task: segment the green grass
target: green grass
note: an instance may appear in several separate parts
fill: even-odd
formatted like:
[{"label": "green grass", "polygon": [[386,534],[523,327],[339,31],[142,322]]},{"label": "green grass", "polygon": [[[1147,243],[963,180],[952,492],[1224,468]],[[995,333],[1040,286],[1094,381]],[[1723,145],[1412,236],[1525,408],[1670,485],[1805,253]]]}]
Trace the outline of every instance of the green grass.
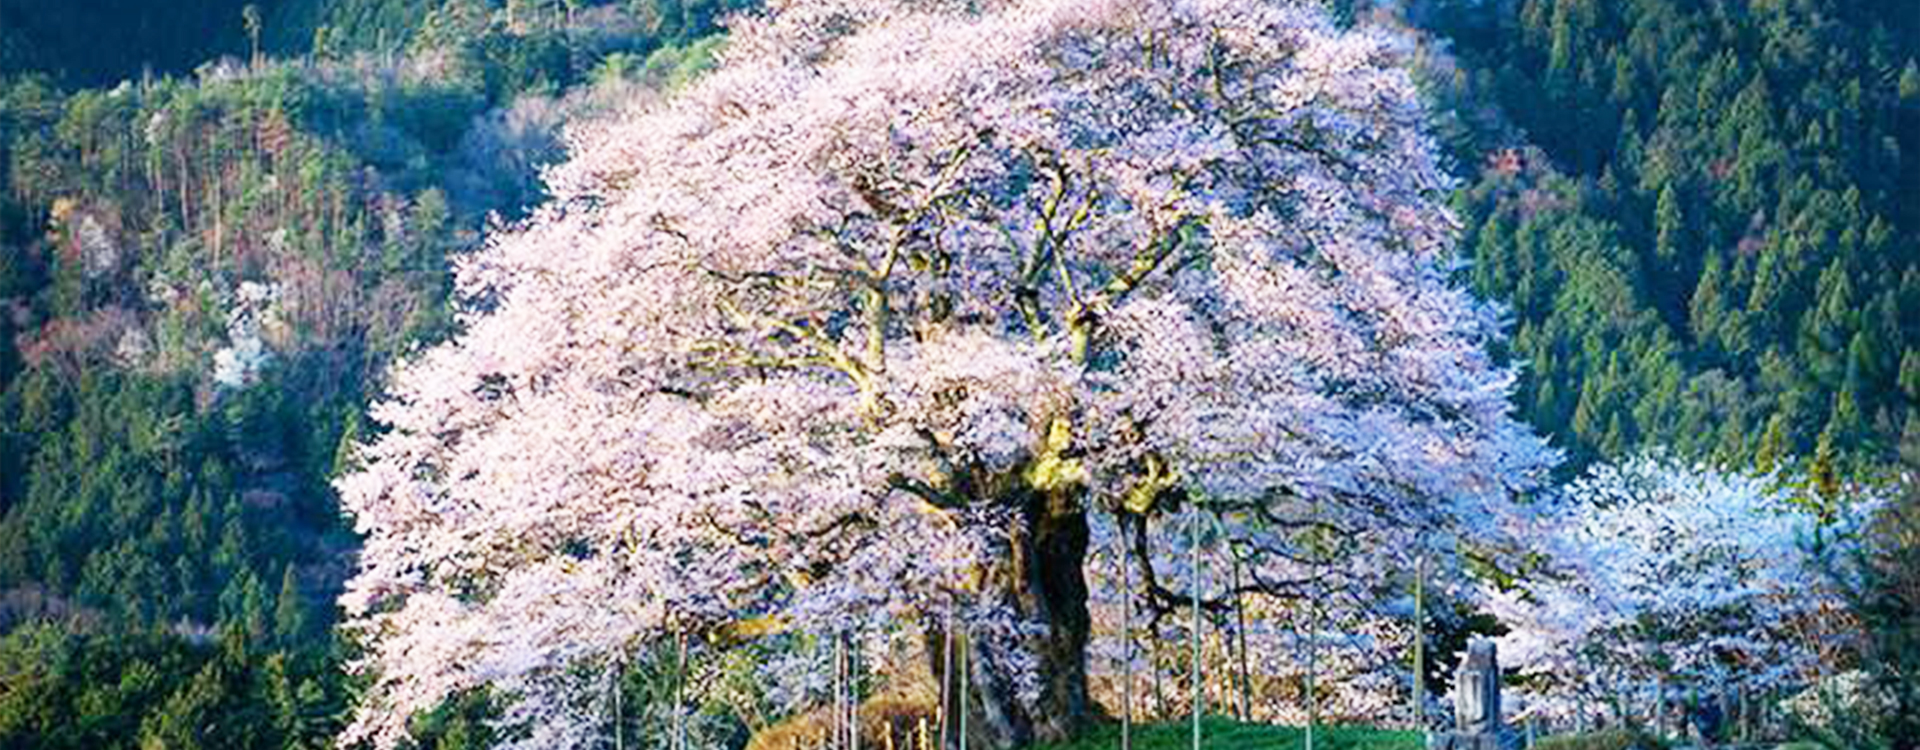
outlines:
[{"label": "green grass", "polygon": [[1634,732],[1626,730],[1607,730],[1585,734],[1553,736],[1541,739],[1536,745],[1537,750],[1626,750],[1630,748],[1646,746],[1652,742],[1650,738],[1643,738]]},{"label": "green grass", "polygon": [[[1303,728],[1246,724],[1212,716],[1202,721],[1202,748],[1209,750],[1304,750],[1306,733]],[[1384,730],[1367,727],[1348,726],[1344,727],[1318,727],[1315,731],[1315,750],[1418,750],[1421,746],[1420,736],[1414,732]],[[1132,750],[1182,750],[1191,748],[1191,725],[1189,721],[1133,728]],[[1117,724],[1096,729],[1087,736],[1068,744],[1040,746],[1030,750],[1118,750],[1120,729]]]}]

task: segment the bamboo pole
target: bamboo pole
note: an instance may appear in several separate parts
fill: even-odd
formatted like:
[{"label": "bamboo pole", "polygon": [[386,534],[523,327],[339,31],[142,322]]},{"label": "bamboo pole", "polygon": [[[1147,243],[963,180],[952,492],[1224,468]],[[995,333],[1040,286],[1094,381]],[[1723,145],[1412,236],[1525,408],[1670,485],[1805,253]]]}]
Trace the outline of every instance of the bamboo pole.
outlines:
[{"label": "bamboo pole", "polygon": [[683,631],[676,635],[678,656],[675,683],[674,722],[674,746],[676,750],[687,750],[687,743],[685,721],[685,686],[687,666],[686,645],[686,636]]},{"label": "bamboo pole", "polygon": [[1656,737],[1663,738],[1667,736],[1668,707],[1667,702],[1666,684],[1664,674],[1657,679],[1655,693],[1655,711],[1654,732]]},{"label": "bamboo pole", "polygon": [[856,638],[842,636],[847,639],[848,667],[848,731],[852,750],[860,750],[859,705],[860,700],[859,685],[859,644]]},{"label": "bamboo pole", "polygon": [[1412,711],[1413,729],[1421,734],[1424,747],[1426,739],[1425,709],[1426,701],[1424,681],[1425,659],[1425,640],[1424,585],[1426,574],[1426,555],[1423,551],[1416,556],[1414,588],[1414,624],[1412,690],[1413,702]]},{"label": "bamboo pole", "polygon": [[1318,626],[1317,609],[1309,603],[1309,626],[1307,636],[1307,676],[1305,686],[1308,709],[1308,720],[1305,735],[1305,750],[1313,750],[1315,743],[1315,730],[1318,718],[1316,689],[1317,673],[1317,630]]},{"label": "bamboo pole", "polygon": [[1247,620],[1241,588],[1241,561],[1229,545],[1228,551],[1231,559],[1232,583],[1234,590],[1234,606],[1237,620],[1236,639],[1238,649],[1239,683],[1240,693],[1239,720],[1245,722],[1252,721],[1252,697],[1251,674],[1246,636],[1247,630]]},{"label": "bamboo pole", "polygon": [[[1313,599],[1308,600],[1308,671],[1306,683],[1306,696],[1308,707],[1308,721],[1305,734],[1305,750],[1313,750],[1315,743],[1315,731],[1318,720],[1318,711],[1316,690],[1317,674],[1317,644],[1319,624],[1319,611]],[[1316,498],[1312,506],[1312,518],[1317,522],[1320,518],[1320,508]]]},{"label": "bamboo pole", "polygon": [[1190,673],[1192,728],[1191,737],[1193,750],[1200,750],[1201,738],[1201,716],[1204,710],[1203,673],[1200,654],[1201,606],[1201,561],[1199,552],[1200,538],[1200,511],[1196,504],[1190,524],[1190,551],[1192,608],[1190,620]]},{"label": "bamboo pole", "polygon": [[1744,744],[1752,742],[1752,727],[1750,707],[1746,685],[1742,683],[1736,687],[1736,695],[1740,742]]},{"label": "bamboo pole", "polygon": [[952,602],[945,614],[945,627],[943,631],[943,663],[939,686],[940,700],[937,717],[939,725],[939,746],[941,750],[947,750],[950,746],[951,707],[954,697],[950,688],[953,677],[954,659],[954,647]]},{"label": "bamboo pole", "polygon": [[1169,713],[1163,688],[1158,657],[1160,652],[1160,633],[1158,629],[1156,620],[1155,632],[1150,634],[1149,646],[1150,652],[1150,665],[1153,691],[1155,700],[1155,719],[1164,719]]},{"label": "bamboo pole", "polygon": [[833,696],[831,701],[832,719],[830,726],[833,736],[833,747],[837,750],[845,750],[847,746],[846,737],[845,688],[846,678],[845,643],[839,632],[833,635],[833,659],[834,677],[832,689]]},{"label": "bamboo pole", "polygon": [[966,750],[968,743],[968,720],[970,712],[970,697],[968,685],[968,674],[972,660],[970,655],[971,641],[970,625],[963,622],[963,636],[960,642],[959,656],[961,661],[959,680],[959,738],[960,750]]},{"label": "bamboo pole", "polygon": [[1131,625],[1131,592],[1130,569],[1125,552],[1125,528],[1117,521],[1120,531],[1116,538],[1116,562],[1120,570],[1122,598],[1122,673],[1121,750],[1131,750],[1132,698],[1132,653],[1133,641]]}]

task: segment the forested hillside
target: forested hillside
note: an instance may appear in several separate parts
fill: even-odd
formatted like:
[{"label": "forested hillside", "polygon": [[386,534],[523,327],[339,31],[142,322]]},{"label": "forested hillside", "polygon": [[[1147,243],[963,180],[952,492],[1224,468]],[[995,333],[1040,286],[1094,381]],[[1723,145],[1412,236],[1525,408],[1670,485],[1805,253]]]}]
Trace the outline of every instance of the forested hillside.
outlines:
[{"label": "forested hillside", "polygon": [[[324,745],[347,702],[332,603],[356,545],[329,486],[389,363],[452,330],[450,259],[477,242],[490,215],[509,221],[541,198],[536,169],[561,155],[561,126],[685,77],[711,54],[711,6],[692,25],[660,23],[647,5],[573,4],[573,15],[454,2],[419,13],[387,13],[378,3],[277,6],[242,13],[239,4],[146,4],[116,16],[60,4],[0,6],[13,56],[0,88],[0,464],[0,738],[0,747],[287,747]],[[245,53],[245,35],[278,20],[314,22],[319,47]],[[88,54],[104,38],[115,54]]]},{"label": "forested hillside", "polygon": [[[746,5],[738,0],[227,0],[168,3],[139,0],[8,0],[0,5],[0,76],[38,71],[69,87],[106,88],[145,76],[189,75],[201,65],[226,57],[245,59],[260,55],[281,59],[335,59],[360,52],[393,58],[431,49],[524,58],[517,66],[538,65],[565,79],[564,67],[583,74],[612,46],[640,54],[712,33],[722,15]],[[551,80],[558,91],[568,80]],[[451,36],[465,37],[449,46]]]},{"label": "forested hillside", "polygon": [[1421,8],[1415,19],[1451,43],[1460,65],[1432,83],[1465,111],[1450,134],[1467,187],[1458,197],[1475,287],[1512,305],[1516,328],[1512,352],[1529,370],[1519,404],[1531,421],[1585,461],[1653,445],[1740,462],[1831,453],[1859,466],[1889,462],[1903,433],[1920,433],[1920,139],[1920,15],[1908,1],[1783,0],[1745,3],[1700,3],[1681,0],[1527,0],[1523,2],[1449,0]]}]

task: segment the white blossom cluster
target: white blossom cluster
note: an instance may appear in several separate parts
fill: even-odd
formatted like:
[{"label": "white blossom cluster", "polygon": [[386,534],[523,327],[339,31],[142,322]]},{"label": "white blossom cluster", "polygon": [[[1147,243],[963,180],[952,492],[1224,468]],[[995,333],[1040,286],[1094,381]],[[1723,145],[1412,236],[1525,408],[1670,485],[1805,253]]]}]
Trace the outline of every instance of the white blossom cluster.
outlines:
[{"label": "white blossom cluster", "polygon": [[1821,519],[1785,476],[1739,474],[1685,463],[1658,453],[1597,468],[1569,488],[1565,507],[1533,536],[1548,567],[1512,589],[1487,591],[1487,606],[1511,631],[1499,641],[1502,661],[1536,677],[1540,713],[1565,717],[1580,707],[1621,700],[1645,706],[1658,699],[1661,684],[1711,690],[1796,685],[1814,673],[1843,603],[1822,574],[1819,546],[1850,545],[1855,524],[1844,518]]},{"label": "white blossom cluster", "polygon": [[262,326],[271,323],[280,294],[279,285],[250,281],[241,283],[235,294],[235,304],[228,314],[228,345],[214,352],[213,381],[222,388],[238,389],[254,383],[260,372],[272,359],[272,354],[262,337]]},{"label": "white blossom cluster", "polygon": [[1783,701],[1782,708],[1798,723],[1821,732],[1839,733],[1847,729],[1839,724],[1862,717],[1880,717],[1893,715],[1897,708],[1886,687],[1875,682],[1872,674],[1855,669],[1839,673],[1811,685]]},{"label": "white blossom cluster", "polygon": [[[986,687],[1022,697],[1061,688],[1039,644],[1062,627],[997,583],[1029,575],[1018,551],[1042,526],[1106,512],[1153,520],[1203,498],[1225,523],[1216,544],[1240,550],[1267,590],[1293,595],[1366,584],[1366,571],[1398,565],[1419,533],[1487,534],[1517,494],[1534,490],[1557,456],[1508,413],[1513,374],[1484,351],[1499,334],[1497,312],[1448,282],[1444,263],[1455,227],[1418,98],[1387,36],[1335,27],[1316,3],[1261,0],[791,0],[738,23],[720,67],[673,99],[575,137],[573,160],[548,173],[553,201],[462,265],[458,284],[472,304],[463,335],[401,367],[374,415],[385,428],[337,486],[367,543],[343,601],[373,681],[346,740],[398,745],[409,716],[464,688],[494,685],[527,746],[590,745],[609,715],[606,684],[575,667],[683,633],[723,634],[753,625],[847,633],[937,620],[952,610],[974,633]],[[1151,522],[1149,554],[1164,555],[1170,524]],[[1180,578],[1164,561],[1146,564],[1177,594]]]}]

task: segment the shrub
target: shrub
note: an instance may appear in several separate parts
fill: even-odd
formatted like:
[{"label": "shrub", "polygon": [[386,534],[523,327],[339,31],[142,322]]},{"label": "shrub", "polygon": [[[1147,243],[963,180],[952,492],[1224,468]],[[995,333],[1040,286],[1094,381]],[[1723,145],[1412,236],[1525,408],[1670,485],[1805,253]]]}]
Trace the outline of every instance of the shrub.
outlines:
[{"label": "shrub", "polygon": [[1574,735],[1562,735],[1542,739],[1534,745],[1535,750],[1628,750],[1632,748],[1658,748],[1664,746],[1658,739],[1637,730],[1615,729]]},{"label": "shrub", "polygon": [[[863,702],[859,708],[860,746],[875,748],[895,748],[899,750],[920,750],[920,724],[924,720],[929,727],[937,727],[933,704],[901,695],[880,695]],[[755,734],[745,750],[807,750],[818,747],[827,747],[833,728],[831,707],[823,707],[793,717]]]}]

